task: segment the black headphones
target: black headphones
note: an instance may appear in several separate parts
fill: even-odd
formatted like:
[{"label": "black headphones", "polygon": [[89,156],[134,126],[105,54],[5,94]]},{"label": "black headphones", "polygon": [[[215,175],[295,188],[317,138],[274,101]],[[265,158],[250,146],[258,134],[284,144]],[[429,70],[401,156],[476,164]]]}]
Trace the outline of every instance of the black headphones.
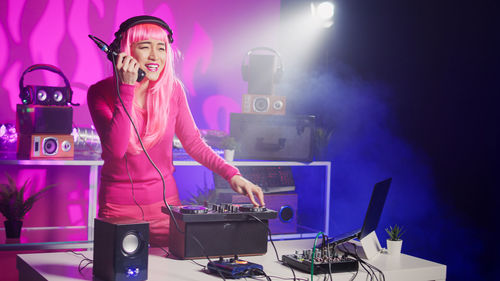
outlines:
[{"label": "black headphones", "polygon": [[[143,15],[142,16],[138,16],[130,18],[125,21],[120,25],[119,30],[115,34],[115,38],[110,45],[110,50],[116,53],[120,53],[120,46],[123,35],[127,30],[136,25],[141,24],[148,23],[155,24],[165,29],[168,33],[168,40],[171,45],[173,41],[173,33],[171,29],[166,22],[159,18],[153,16]],[[111,61],[112,52],[108,53],[108,57]]]},{"label": "black headphones", "polygon": [[[58,105],[63,106],[71,104],[72,105],[80,105],[78,104],[72,104],[72,97],[73,93],[68,80],[62,72],[55,66],[47,64],[36,64],[27,68],[23,73],[19,82],[19,86],[20,92],[19,96],[23,104],[52,105]],[[39,69],[47,70],[57,74],[62,77],[65,83],[65,87],[40,86],[28,85],[24,86],[24,75],[30,72]]]},{"label": "black headphones", "polygon": [[255,51],[263,50],[271,52],[275,54],[278,58],[278,63],[279,63],[273,77],[273,81],[278,83],[281,79],[283,75],[284,69],[282,61],[281,56],[277,51],[271,48],[267,47],[257,47],[248,51],[243,60],[242,65],[242,76],[244,80],[244,81],[248,81],[249,77],[249,75],[248,64],[245,64],[245,60],[250,57],[251,54]]}]

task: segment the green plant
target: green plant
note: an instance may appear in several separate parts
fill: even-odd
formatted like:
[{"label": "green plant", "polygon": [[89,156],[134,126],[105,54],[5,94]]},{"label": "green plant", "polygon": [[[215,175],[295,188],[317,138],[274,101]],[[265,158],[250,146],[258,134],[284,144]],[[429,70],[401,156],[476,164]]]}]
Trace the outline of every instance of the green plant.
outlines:
[{"label": "green plant", "polygon": [[16,183],[10,175],[6,173],[8,184],[4,183],[0,184],[0,211],[7,220],[22,220],[26,214],[33,206],[36,201],[40,198],[43,193],[55,185],[50,185],[45,187],[39,191],[24,199],[26,191],[30,183],[30,179],[27,179],[22,186],[18,188]]},{"label": "green plant", "polygon": [[235,138],[231,136],[226,136],[222,139],[221,144],[221,148],[224,149],[232,150],[236,149],[238,144]]},{"label": "green plant", "polygon": [[390,228],[385,228],[385,230],[389,237],[389,240],[393,241],[397,241],[401,240],[402,235],[407,231],[402,228],[404,227],[401,227],[396,224],[396,225],[388,227]]}]

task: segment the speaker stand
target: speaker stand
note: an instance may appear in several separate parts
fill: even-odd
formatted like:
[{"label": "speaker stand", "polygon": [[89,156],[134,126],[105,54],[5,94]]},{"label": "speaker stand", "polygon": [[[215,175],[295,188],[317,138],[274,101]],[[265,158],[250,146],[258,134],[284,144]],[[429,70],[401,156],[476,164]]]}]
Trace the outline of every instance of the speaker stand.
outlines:
[{"label": "speaker stand", "polygon": [[382,249],[375,231],[372,232],[360,240],[359,241],[355,240],[343,243],[342,247],[340,249],[354,255],[358,255],[360,258],[369,260],[374,258],[378,256],[382,251]]}]

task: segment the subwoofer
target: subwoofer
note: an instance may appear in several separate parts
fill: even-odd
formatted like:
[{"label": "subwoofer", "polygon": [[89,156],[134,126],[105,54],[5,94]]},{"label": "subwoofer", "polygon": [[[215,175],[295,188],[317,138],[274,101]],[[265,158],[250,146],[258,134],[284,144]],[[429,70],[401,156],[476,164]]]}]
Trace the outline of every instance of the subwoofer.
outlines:
[{"label": "subwoofer", "polygon": [[46,134],[30,134],[28,135],[20,134],[18,138],[18,144],[17,155],[19,159],[74,159],[74,140],[72,135]]},{"label": "subwoofer", "polygon": [[[269,220],[269,227],[272,234],[287,234],[296,233],[297,229],[297,193],[293,192],[285,193],[265,194],[265,199],[266,207],[270,209],[274,210],[278,212],[278,218],[273,220]],[[247,196],[240,195],[232,195],[232,204],[246,204],[251,203]]]},{"label": "subwoofer", "polygon": [[148,254],[149,232],[149,223],[130,219],[120,218],[104,219],[96,218],[95,221],[93,260],[93,275],[101,280],[114,281],[147,280],[148,276]]}]

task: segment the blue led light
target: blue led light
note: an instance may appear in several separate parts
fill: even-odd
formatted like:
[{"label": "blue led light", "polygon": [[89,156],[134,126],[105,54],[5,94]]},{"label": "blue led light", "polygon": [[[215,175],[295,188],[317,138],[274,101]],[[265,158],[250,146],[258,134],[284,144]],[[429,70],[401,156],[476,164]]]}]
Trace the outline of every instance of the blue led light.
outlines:
[{"label": "blue led light", "polygon": [[139,268],[135,267],[137,268],[129,267],[127,270],[127,278],[131,278],[136,277],[138,276],[140,271]]}]

